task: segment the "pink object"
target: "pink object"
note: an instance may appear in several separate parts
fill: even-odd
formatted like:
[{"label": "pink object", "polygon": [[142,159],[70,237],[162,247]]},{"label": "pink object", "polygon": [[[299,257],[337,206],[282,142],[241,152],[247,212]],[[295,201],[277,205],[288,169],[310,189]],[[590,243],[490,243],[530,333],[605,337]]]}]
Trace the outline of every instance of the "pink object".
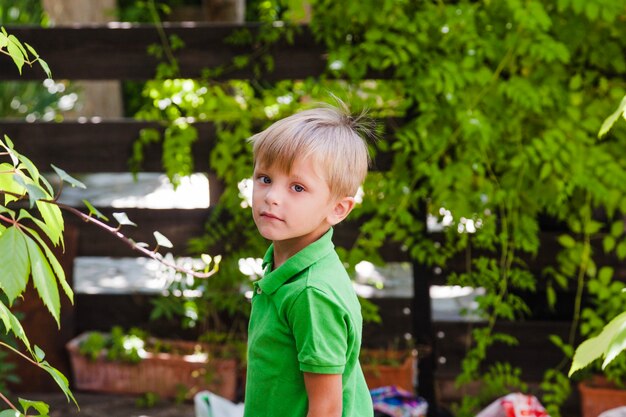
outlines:
[{"label": "pink object", "polygon": [[522,394],[523,393],[512,393],[496,400],[475,416],[478,417],[549,417],[548,413],[535,396]]}]

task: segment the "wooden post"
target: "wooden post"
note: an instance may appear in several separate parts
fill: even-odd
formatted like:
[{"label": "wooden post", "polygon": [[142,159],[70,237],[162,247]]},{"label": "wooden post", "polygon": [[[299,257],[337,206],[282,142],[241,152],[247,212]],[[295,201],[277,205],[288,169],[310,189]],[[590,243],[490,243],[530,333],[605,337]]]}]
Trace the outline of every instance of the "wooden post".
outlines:
[{"label": "wooden post", "polygon": [[415,341],[417,347],[423,346],[427,347],[426,354],[421,356],[418,349],[418,380],[417,393],[429,403],[428,416],[434,416],[438,415],[437,397],[435,390],[435,381],[436,355],[434,343],[434,332],[432,322],[432,305],[430,295],[430,288],[432,277],[432,273],[431,269],[415,261],[412,262],[413,276],[413,304],[412,308],[413,316],[413,334]]},{"label": "wooden post", "polygon": [[[72,82],[80,89],[78,105],[72,112],[66,113],[66,117],[71,118],[87,117],[112,118],[123,117],[123,107],[120,81],[115,80],[105,81],[85,81]],[[42,4],[54,25],[78,23],[105,23],[113,20],[116,4],[116,0],[87,1],[83,0],[42,0]],[[80,65],[80,56],[76,56],[76,65]],[[54,68],[50,68],[54,76]]]}]

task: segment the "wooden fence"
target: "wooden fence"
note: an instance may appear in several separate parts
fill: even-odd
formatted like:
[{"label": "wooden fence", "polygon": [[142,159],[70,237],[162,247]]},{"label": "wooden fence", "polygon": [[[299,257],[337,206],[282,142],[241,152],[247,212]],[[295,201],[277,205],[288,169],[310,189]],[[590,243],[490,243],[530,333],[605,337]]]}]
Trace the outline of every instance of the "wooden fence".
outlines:
[{"label": "wooden fence", "polygon": [[[146,53],[148,45],[160,42],[154,26],[121,24],[108,25],[59,27],[46,29],[35,27],[7,27],[8,31],[36,48],[50,65],[55,79],[84,80],[146,80],[154,76],[156,60]],[[156,124],[129,119],[117,120],[92,119],[84,122],[70,121],[59,123],[0,120],[0,133],[9,135],[20,151],[31,158],[40,168],[53,163],[71,173],[127,172],[133,142],[142,128]],[[447,271],[437,274],[431,269],[414,263],[413,299],[374,300],[381,308],[384,325],[367,325],[364,337],[379,340],[411,333],[418,344],[431,346],[432,354],[419,358],[418,391],[432,404],[436,403],[437,391],[446,396],[445,388],[436,386],[436,377],[451,379],[458,373],[465,346],[469,325],[462,323],[433,323],[431,313],[430,284],[444,282]],[[198,77],[205,67],[226,64],[235,56],[249,51],[242,47],[228,44],[225,39],[242,24],[166,24],[165,33],[180,36],[186,47],[176,53],[183,77]],[[133,237],[139,241],[150,240],[151,231],[157,229],[169,237],[180,256],[188,239],[202,234],[209,209],[181,210],[126,209],[130,218],[141,226]],[[537,334],[566,333],[568,324],[559,320],[505,325],[522,339],[522,344],[518,349],[499,350],[495,356],[504,357],[524,366],[528,377],[539,379],[541,368],[555,365],[560,358],[558,351]],[[295,79],[323,74],[326,65],[324,48],[316,43],[306,28],[302,28],[292,44],[281,43],[272,51],[275,61],[275,70],[264,77],[268,80]],[[119,296],[115,312],[110,309],[111,298],[85,295],[78,298],[76,305],[78,328],[110,324],[112,318],[136,317],[146,314],[146,306],[133,295]],[[89,224],[73,223],[78,232],[74,256],[137,256],[131,250],[105,235]],[[193,149],[197,171],[211,173],[209,154],[215,140],[215,131],[209,123],[199,123],[199,138]],[[44,73],[38,68],[25,68],[21,77],[9,60],[0,60],[0,80],[41,80]],[[144,171],[162,172],[160,147],[156,145],[145,150]],[[358,225],[349,223],[337,228],[336,238],[339,245],[350,246],[358,233]],[[395,245],[385,245],[382,256],[388,261],[412,261]],[[557,247],[555,232],[547,231],[543,237],[549,252],[553,254]],[[230,78],[253,78],[248,69],[226,74]],[[451,264],[450,269],[462,269],[465,262],[461,259]],[[219,191],[213,190],[211,202],[218,201]],[[103,213],[109,214],[114,210],[109,207],[98,207]],[[544,260],[535,259],[535,269],[539,269]],[[252,30],[258,29],[256,25],[245,25]],[[386,78],[386,74],[373,74],[379,78]],[[379,166],[385,167],[387,162],[381,160]]]}]

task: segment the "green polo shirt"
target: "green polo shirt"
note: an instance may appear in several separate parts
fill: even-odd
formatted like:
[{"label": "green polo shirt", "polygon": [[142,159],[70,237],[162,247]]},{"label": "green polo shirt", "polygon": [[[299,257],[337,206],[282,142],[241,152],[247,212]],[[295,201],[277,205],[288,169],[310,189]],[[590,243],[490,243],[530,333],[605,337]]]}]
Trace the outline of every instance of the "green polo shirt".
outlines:
[{"label": "green polo shirt", "polygon": [[305,417],[308,410],[308,399],[304,383],[303,372],[342,375],[343,389],[343,417],[373,417],[372,401],[358,360],[361,342],[362,326],[361,308],[350,279],[336,253],[331,239],[334,230],[330,229],[325,235],[290,258],[281,266],[272,271],[273,245],[268,250],[264,259],[265,276],[255,283],[248,337],[248,363],[245,399],[245,417]]}]

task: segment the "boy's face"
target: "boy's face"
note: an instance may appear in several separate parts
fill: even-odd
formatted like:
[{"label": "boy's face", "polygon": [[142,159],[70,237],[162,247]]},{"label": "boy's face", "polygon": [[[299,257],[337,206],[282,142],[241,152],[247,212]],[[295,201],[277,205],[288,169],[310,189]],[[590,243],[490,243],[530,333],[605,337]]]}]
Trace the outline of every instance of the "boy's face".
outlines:
[{"label": "boy's face", "polygon": [[276,168],[258,162],[254,170],[252,208],[254,221],[261,235],[267,239],[274,242],[275,246],[294,254],[319,238],[333,225],[345,217],[337,220],[337,213],[342,209],[337,207],[337,199],[331,198],[331,193],[328,185],[310,158],[303,160],[299,159],[294,161],[290,174]]}]

